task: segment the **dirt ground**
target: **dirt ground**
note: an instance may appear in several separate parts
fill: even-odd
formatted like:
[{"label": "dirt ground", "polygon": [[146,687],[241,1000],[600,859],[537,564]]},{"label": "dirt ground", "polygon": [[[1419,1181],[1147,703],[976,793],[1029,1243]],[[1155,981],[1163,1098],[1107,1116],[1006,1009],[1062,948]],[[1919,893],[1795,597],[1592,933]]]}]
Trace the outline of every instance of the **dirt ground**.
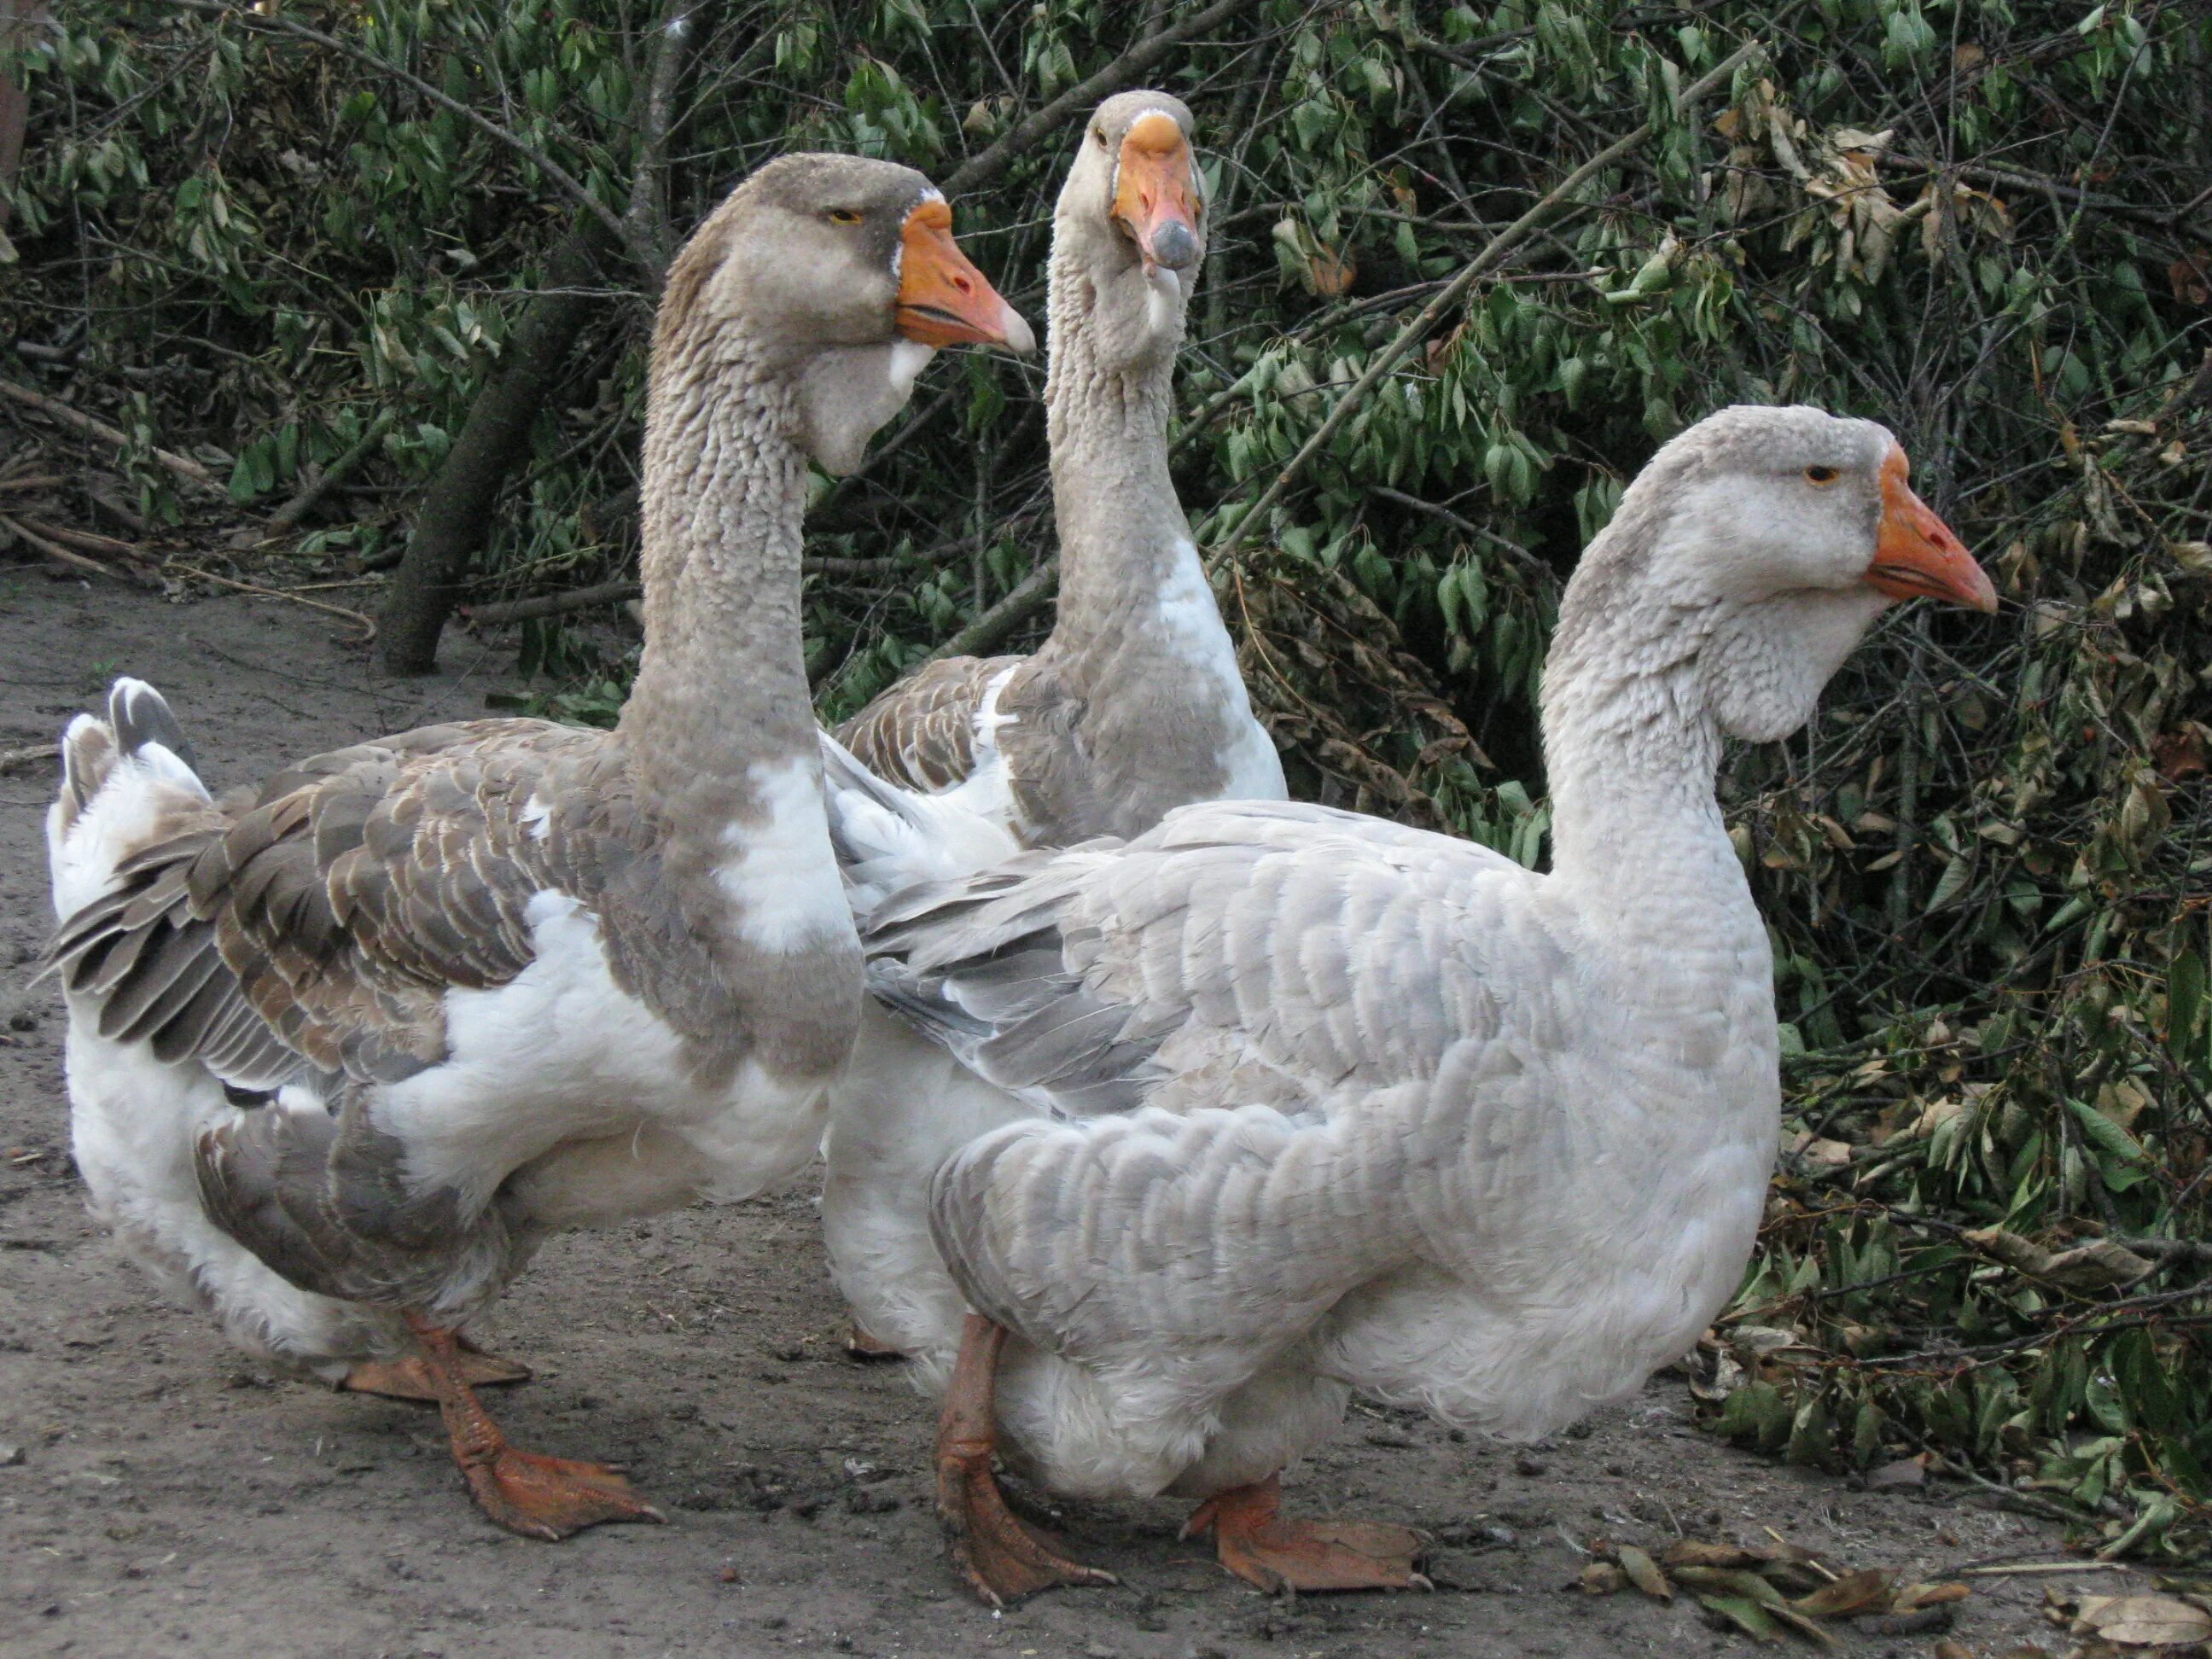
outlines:
[{"label": "dirt ground", "polygon": [[[519,1443],[621,1462],[669,1510],[667,1527],[608,1527],[553,1547],[495,1532],[465,1501],[432,1412],[271,1376],[228,1349],[200,1318],[165,1301],[86,1219],[68,1152],[58,997],[27,981],[49,926],[41,824],[53,769],[41,759],[0,776],[0,1655],[515,1656],[858,1654],[1162,1659],[1684,1655],[1761,1650],[1709,1627],[1698,1607],[1572,1589],[1592,1537],[1662,1544],[1679,1534],[1763,1542],[1768,1527],[1847,1567],[1886,1566],[1933,1578],[1976,1563],[2058,1559],[2058,1533],[1949,1483],[1918,1492],[1868,1492],[1734,1451],[1692,1428],[1683,1383],[1664,1377],[1581,1435],[1531,1449],[1484,1443],[1401,1414],[1356,1413],[1330,1450],[1291,1477],[1301,1508],[1411,1521],[1436,1534],[1435,1594],[1271,1601],[1225,1577],[1200,1549],[1176,1542],[1177,1510],[1165,1503],[1080,1508],[1063,1518],[1077,1553],[1122,1575],[1121,1589],[1054,1594],[995,1616],[954,1592],[926,1498],[931,1413],[896,1367],[848,1362],[807,1190],[554,1242],[477,1334],[538,1368],[536,1382],[494,1396]],[[284,758],[437,719],[478,714],[513,661],[506,650],[449,641],[447,673],[422,683],[381,680],[342,623],[291,605],[237,596],[180,604],[21,568],[0,570],[0,751],[47,740],[118,672],[149,677],[169,695],[217,786],[258,776]],[[2046,1578],[1979,1577],[1951,1636],[1981,1656],[2027,1640],[2068,1646],[2036,1613]],[[1839,1626],[1849,1652],[1925,1656],[1936,1636],[1886,1637]],[[2055,1582],[2112,1591],[2144,1581],[2112,1574]]]}]

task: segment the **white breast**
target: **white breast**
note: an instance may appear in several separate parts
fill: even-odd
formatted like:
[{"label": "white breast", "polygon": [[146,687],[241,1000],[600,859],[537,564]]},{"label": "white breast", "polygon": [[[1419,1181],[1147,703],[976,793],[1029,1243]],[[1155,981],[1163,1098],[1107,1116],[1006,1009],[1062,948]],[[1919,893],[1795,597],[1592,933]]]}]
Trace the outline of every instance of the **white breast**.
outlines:
[{"label": "white breast", "polygon": [[1158,611],[1162,635],[1176,655],[1193,672],[1204,694],[1218,699],[1228,733],[1219,758],[1225,777],[1221,799],[1286,799],[1287,788],[1278,751],[1253,714],[1231,642],[1193,542],[1178,539],[1174,567],[1159,591]]},{"label": "white breast", "polygon": [[765,811],[766,821],[732,824],[724,833],[732,857],[717,872],[718,881],[738,908],[738,928],[744,941],[759,951],[793,954],[851,930],[851,921],[823,813],[817,774],[801,757],[754,763],[748,772],[756,799]]}]

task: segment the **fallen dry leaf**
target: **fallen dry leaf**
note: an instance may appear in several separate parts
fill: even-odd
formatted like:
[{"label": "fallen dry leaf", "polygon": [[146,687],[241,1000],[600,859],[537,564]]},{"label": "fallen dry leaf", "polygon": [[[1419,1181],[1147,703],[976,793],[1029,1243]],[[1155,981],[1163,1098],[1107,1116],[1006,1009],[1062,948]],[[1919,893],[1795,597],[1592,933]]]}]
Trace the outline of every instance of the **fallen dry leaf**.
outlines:
[{"label": "fallen dry leaf", "polygon": [[1621,1546],[1618,1552],[1619,1562],[1629,1582],[1644,1595],[1663,1602],[1671,1602],[1674,1595],[1673,1587],[1651,1556],[1643,1549],[1633,1546]]},{"label": "fallen dry leaf", "polygon": [[2093,1636],[2117,1646],[2145,1648],[2189,1645],[2212,1640],[2212,1614],[2186,1601],[2161,1595],[2082,1597],[2075,1607],[2074,1633]]},{"label": "fallen dry leaf", "polygon": [[2162,734],[2154,738],[2151,748],[2160,772],[2170,783],[2179,783],[2191,777],[2204,775],[2208,769],[2206,748],[2202,727],[2193,723]]},{"label": "fallen dry leaf", "polygon": [[1629,1582],[1628,1576],[1620,1565],[1612,1562],[1595,1561],[1583,1567],[1577,1583],[1584,1594],[1595,1596],[1608,1595],[1618,1592]]},{"label": "fallen dry leaf", "polygon": [[1899,1614],[1965,1599],[1972,1593],[1970,1587],[1963,1583],[1954,1581],[1942,1583],[1916,1583],[1899,1590],[1895,1596],[1892,1610]]},{"label": "fallen dry leaf", "polygon": [[1793,1603],[1796,1612],[1818,1618],[1847,1618],[1887,1604],[1891,1585],[1891,1575],[1881,1570],[1869,1569],[1851,1572],[1816,1589]]}]

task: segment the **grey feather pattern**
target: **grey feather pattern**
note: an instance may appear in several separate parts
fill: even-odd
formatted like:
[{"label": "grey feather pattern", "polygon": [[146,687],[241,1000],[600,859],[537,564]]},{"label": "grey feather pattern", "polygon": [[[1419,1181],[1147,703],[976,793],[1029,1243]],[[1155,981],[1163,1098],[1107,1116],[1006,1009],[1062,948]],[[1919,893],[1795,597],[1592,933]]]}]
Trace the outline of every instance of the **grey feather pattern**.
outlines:
[{"label": "grey feather pattern", "polygon": [[[1251,1365],[1305,1331],[1352,1287],[1436,1253],[1418,1197],[1461,1154],[1423,1139],[1420,1107],[1463,1051],[1508,1052],[1530,1036],[1491,994],[1464,944],[1528,874],[1487,848],[1321,808],[1283,803],[1229,803],[1184,807],[1139,839],[1033,854],[969,881],[896,896],[867,920],[872,988],[984,1078],[1037,1103],[1043,1115],[972,1141],[936,1173],[931,1196],[932,1231],[961,1289],[976,1306],[1054,1353],[1095,1361],[1236,1353]],[[1408,1181],[1409,1163],[1431,1158],[1430,1179]],[[1346,941],[1366,945],[1356,972]]]}]

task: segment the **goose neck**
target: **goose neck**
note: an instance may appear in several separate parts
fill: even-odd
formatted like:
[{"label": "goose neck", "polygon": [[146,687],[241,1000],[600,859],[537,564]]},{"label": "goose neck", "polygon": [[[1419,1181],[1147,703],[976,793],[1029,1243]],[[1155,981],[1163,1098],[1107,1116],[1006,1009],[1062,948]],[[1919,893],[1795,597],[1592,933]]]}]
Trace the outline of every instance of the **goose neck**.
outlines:
[{"label": "goose neck", "polygon": [[749,796],[748,777],[782,763],[811,763],[815,747],[800,621],[800,558],[806,463],[795,441],[794,389],[741,337],[727,331],[716,337],[663,339],[657,349],[649,393],[644,459],[642,579],[646,643],[637,678],[617,728],[641,796],[676,833],[717,833]]},{"label": "goose neck", "polygon": [[[1133,353],[1118,343],[1125,337],[1152,337],[1151,324],[1116,314],[1131,297],[1128,282],[1103,284],[1056,258],[1048,305],[1051,334],[1046,402],[1055,512],[1061,548],[1060,615],[1063,634],[1077,638],[1115,628],[1153,610],[1158,593],[1183,580],[1182,564],[1195,557],[1169,469],[1168,441],[1175,351],[1181,331]],[[1166,303],[1148,290],[1139,290],[1148,306]]]},{"label": "goose neck", "polygon": [[1692,648],[1632,665],[1553,665],[1545,689],[1545,748],[1551,795],[1553,875],[1608,932],[1650,934],[1656,946],[1671,952],[1715,933],[1732,940],[1759,924],[1747,884],[1728,835],[1714,788],[1723,738],[1704,701]]}]

